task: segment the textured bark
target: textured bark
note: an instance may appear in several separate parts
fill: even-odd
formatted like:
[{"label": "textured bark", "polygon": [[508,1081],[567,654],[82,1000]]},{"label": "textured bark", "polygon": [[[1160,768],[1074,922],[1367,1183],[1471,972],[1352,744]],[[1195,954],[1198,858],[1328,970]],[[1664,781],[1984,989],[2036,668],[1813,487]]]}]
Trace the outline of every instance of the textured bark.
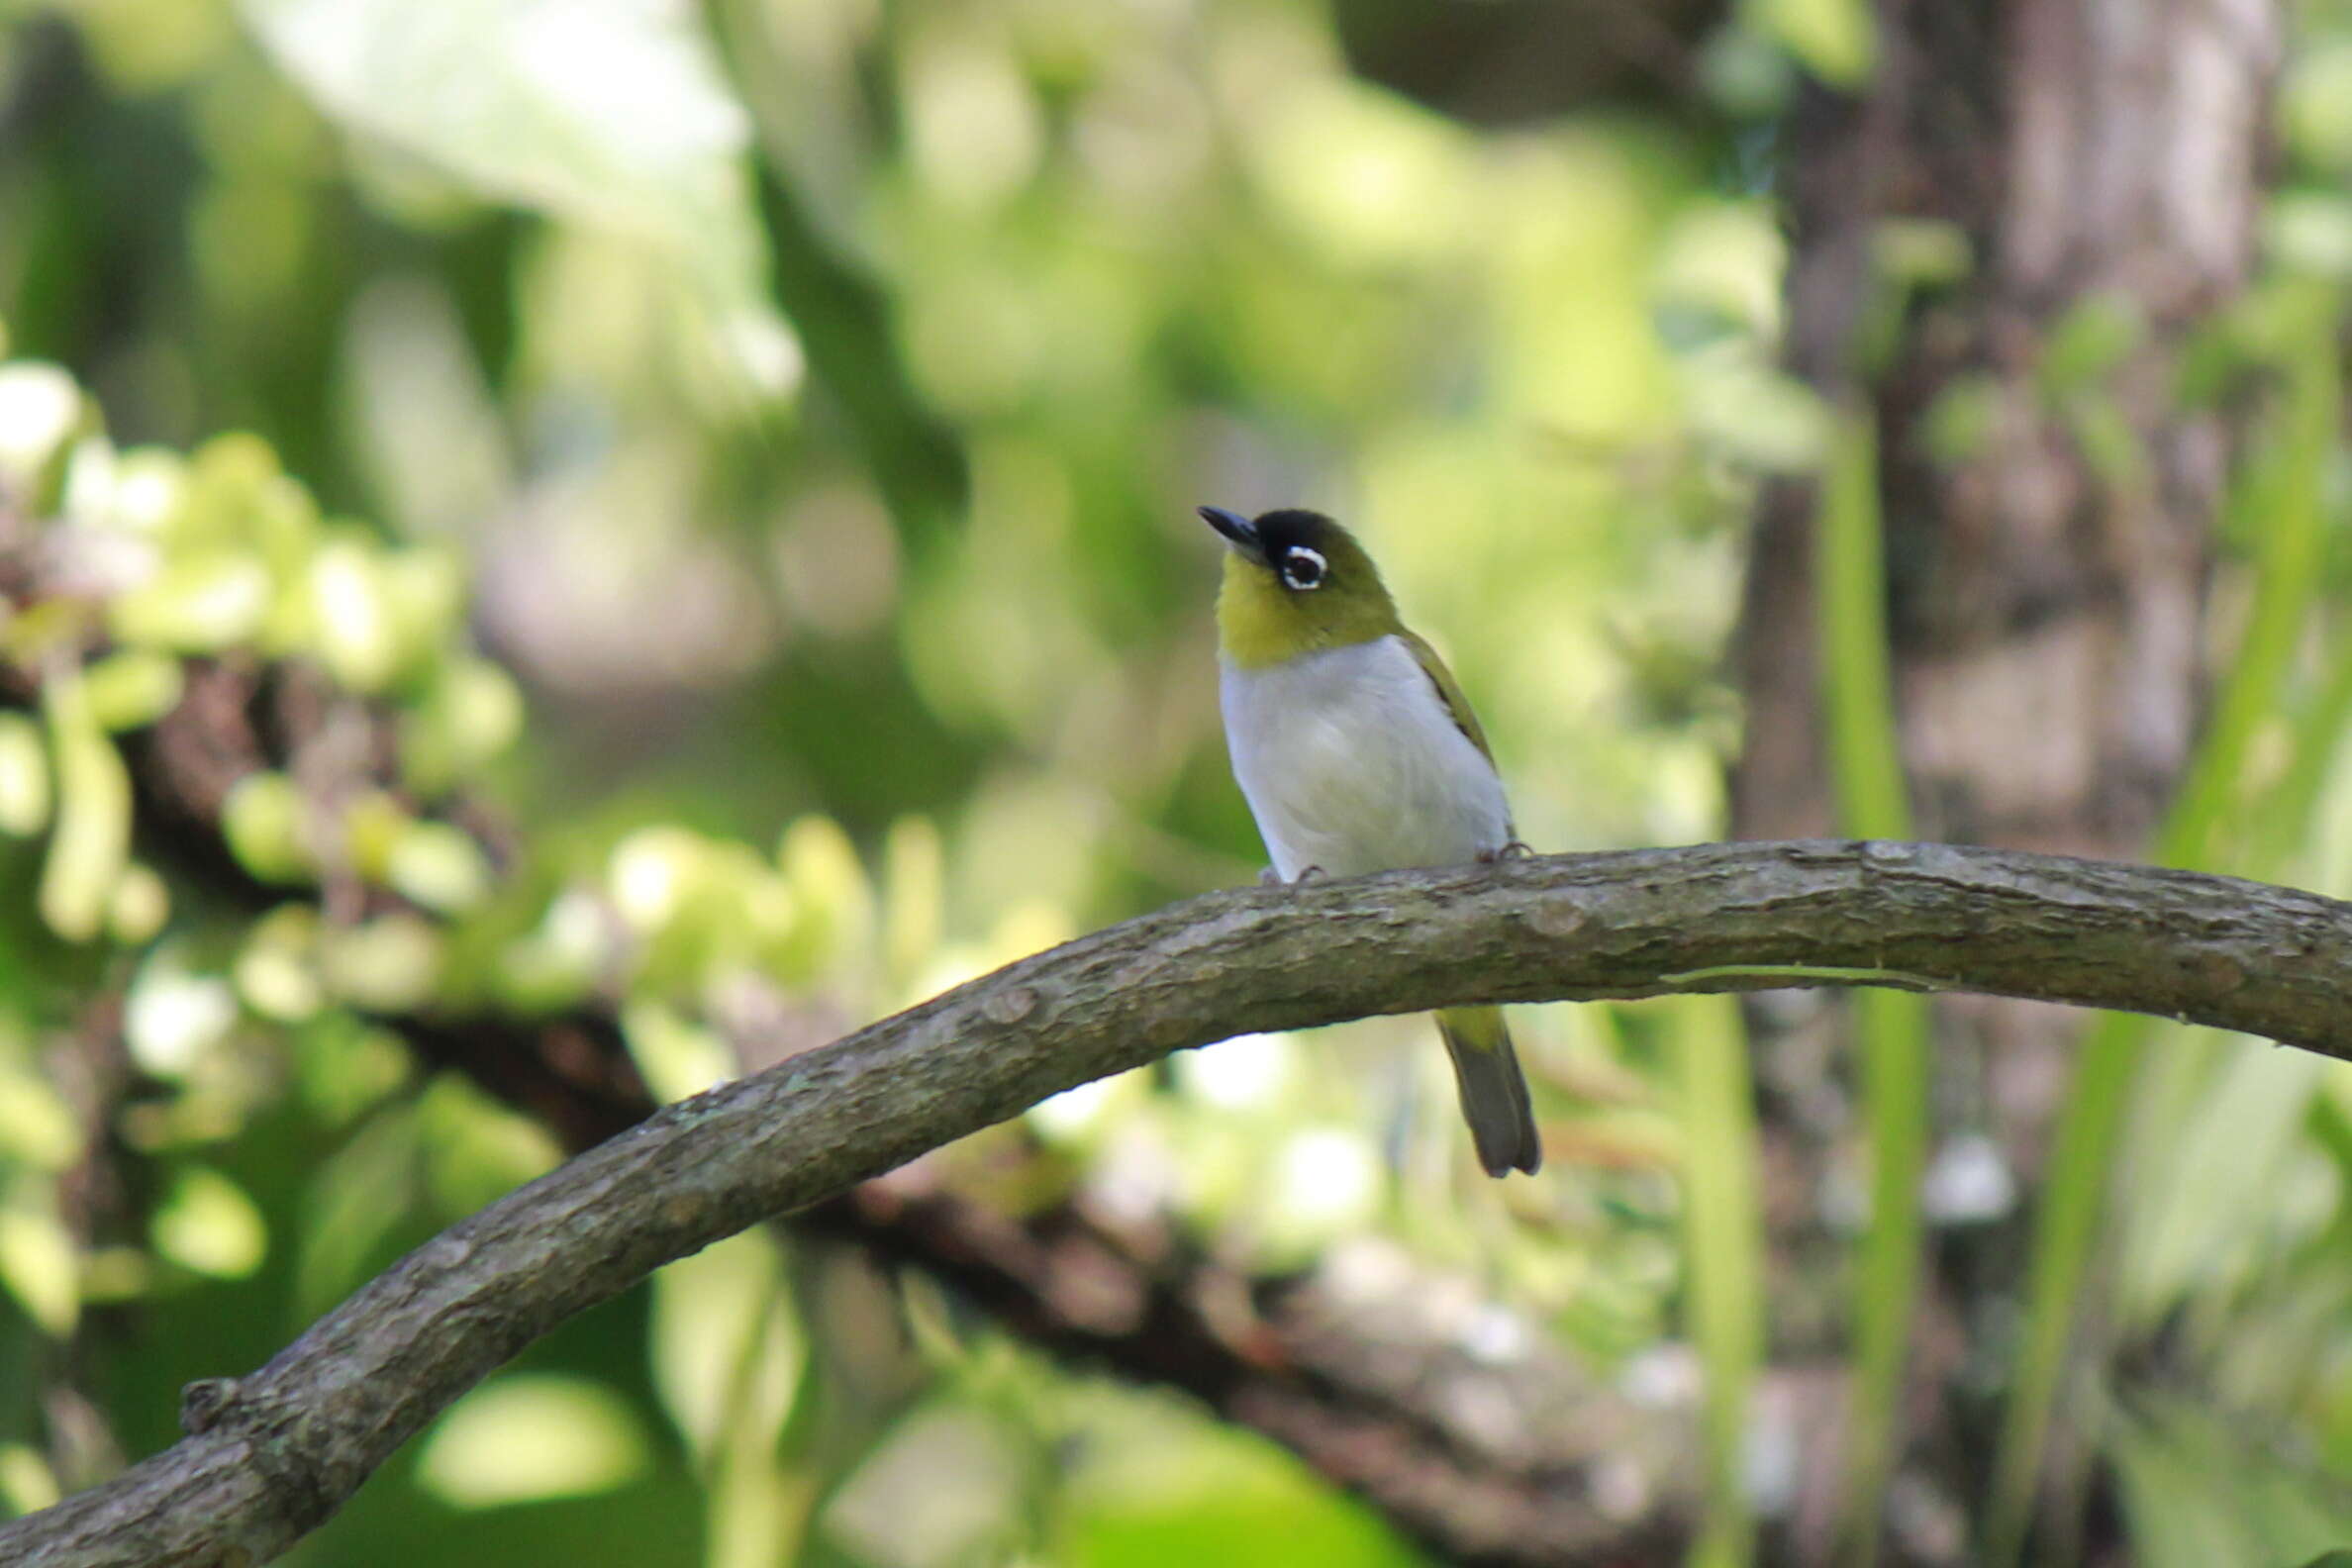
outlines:
[{"label": "textured bark", "polygon": [[[1811,90],[1792,126],[1788,362],[1833,405],[1869,410],[1878,426],[1897,728],[1919,836],[2118,858],[2141,854],[2187,761],[2204,703],[2212,524],[2236,435],[2224,410],[2187,406],[2175,385],[2184,344],[2248,279],[2285,7],[2277,0],[1879,0],[1880,68],[1857,98]],[[1781,481],[1761,498],[1734,667],[1749,713],[1747,747],[1730,780],[1735,834],[1775,838],[1834,832],[1817,699],[1812,486]],[[1991,1137],[2023,1188],[2035,1178],[2069,1075],[2072,1017],[2015,1001],[1967,997],[1938,1005],[1937,1127]],[[1791,1278],[1824,1278],[1837,1251],[1812,1206],[1851,1129],[1832,1079],[1834,1015],[1800,1005],[1778,1010],[1761,1055],[1769,1157],[1791,1194],[1775,1243]],[[1922,1391],[1959,1371],[1980,1304],[1953,1296],[1927,1304]],[[1965,245],[1965,274],[1927,283],[1889,276],[1886,244],[1901,224]],[[1943,1445],[1946,1495],[1976,1487],[1949,1410],[1930,1394],[1909,1414],[1917,1441]],[[1775,1300],[1787,1342],[1825,1350],[1839,1314],[1793,1291]],[[1966,1263],[1954,1290],[1981,1290],[2003,1272]],[[1811,1492],[1836,1485],[1833,1457]]]},{"label": "textured bark", "polygon": [[[2181,403],[2173,379],[2183,341],[2242,287],[2252,260],[2258,178],[2283,19],[2272,0],[2012,0],[2008,4],[1882,3],[1883,67],[1860,100],[1813,93],[1798,118],[1793,166],[1796,247],[1790,283],[1792,364],[1832,399],[1870,398],[1880,419],[1903,749],[1924,834],[2071,853],[2125,853],[2139,845],[2167,800],[2196,729],[2210,528],[2231,445],[2223,415]],[[1774,836],[1826,820],[1810,674],[1813,626],[1807,548],[1760,547],[1751,578],[1740,670],[1756,715],[1755,739],[1735,774],[1738,829]],[[1889,219],[1945,224],[1970,249],[1969,275],[1915,301],[1888,363],[1862,364],[1864,316],[1889,301],[1872,252]],[[2048,350],[2057,328],[2080,310],[2110,310],[2131,326],[2086,386],[2053,386]],[[1931,455],[1924,421],[1956,392],[1981,400],[1969,449]],[[1790,485],[1766,500],[1759,544],[1803,546],[1811,495]],[[2085,433],[2112,412],[2131,438],[2107,454]]]},{"label": "textured bark", "polygon": [[[2194,735],[2204,680],[2204,591],[2232,436],[2221,412],[2184,406],[2174,383],[2183,342],[2242,287],[2252,262],[2260,160],[2283,21],[2268,0],[2037,0],[2002,14],[1997,88],[1939,131],[2002,149],[1998,168],[1931,186],[1978,255],[1982,278],[1922,310],[1885,386],[1900,702],[1905,750],[1926,834],[2073,853],[2126,853],[2141,845],[2169,799]],[[2139,326],[2139,340],[2084,388],[2053,384],[2049,350],[2071,316],[2104,309]],[[1918,421],[1965,376],[1992,400],[1981,449],[1949,464],[1929,458]],[[2105,408],[2119,414],[2131,441],[2102,457],[2087,431]]]},{"label": "textured bark", "polygon": [[[1794,163],[1797,244],[1791,279],[1791,362],[1833,400],[1869,399],[1880,421],[1899,728],[1920,835],[2097,856],[2138,853],[2180,774],[2200,717],[2211,526],[2232,443],[2223,413],[2184,406],[2174,381],[2183,342],[2246,281],[2282,18],[2273,0],[2012,0],[2007,4],[1883,3],[1883,67],[1861,100],[1814,95],[1800,116]],[[1738,666],[1752,716],[1750,747],[1734,774],[1734,831],[1747,836],[1826,832],[1814,681],[1809,491],[1784,484],[1762,505]],[[2030,1163],[2059,1081],[2051,1051],[2070,1026],[2046,1014],[1981,1006],[1946,1016],[1946,1025],[1990,1050],[1993,1124]],[[1940,223],[1968,244],[1970,274],[1916,301],[1885,365],[1860,363],[1864,313],[1889,303],[1871,248],[1890,219]],[[2089,312],[2111,314],[2117,351],[2075,385],[2049,360],[2051,343]],[[1966,448],[1930,452],[1931,416],[1971,402]]]},{"label": "textured bark", "polygon": [[188,1438],[110,1482],[0,1529],[0,1559],[62,1568],[192,1568],[266,1560],[330,1516],[402,1442],[462,1392],[557,1323],[632,1286],[660,1265],[767,1217],[814,1204],[1073,1085],[1228,1035],[1435,1007],[1854,982],[1916,985],[2163,1013],[2352,1058],[2352,905],[2234,879],[1953,846],[1811,841],[1586,855],[1210,895],[1128,922],[1000,970],[826,1046],[668,1108],[443,1232],[363,1289],[255,1374],[192,1385],[183,1413]]},{"label": "textured bark", "polygon": [[[2284,20],[2273,0],[2031,0],[2001,14],[1994,118],[1961,122],[2002,149],[1996,178],[1940,185],[1980,260],[1983,281],[1923,310],[1884,390],[1899,723],[1922,836],[2093,855],[2141,854],[2189,759],[2205,690],[2205,587],[2233,434],[2222,411],[2185,407],[2175,381],[2184,341],[2242,288],[2253,260],[2261,167]],[[2075,1021],[2043,1009],[1979,1004],[1944,1009],[1944,1029],[1983,1053],[1983,1118],[2022,1171],[2038,1171],[2050,1119],[2063,1093]],[[2077,312],[2105,310],[2140,325],[2140,342],[2086,389],[2052,388],[2047,351]],[[1964,379],[1991,395],[1992,419],[1981,451],[1947,466],[1929,459],[1919,422]],[[2113,415],[2129,446],[2099,456],[2086,424]]]}]

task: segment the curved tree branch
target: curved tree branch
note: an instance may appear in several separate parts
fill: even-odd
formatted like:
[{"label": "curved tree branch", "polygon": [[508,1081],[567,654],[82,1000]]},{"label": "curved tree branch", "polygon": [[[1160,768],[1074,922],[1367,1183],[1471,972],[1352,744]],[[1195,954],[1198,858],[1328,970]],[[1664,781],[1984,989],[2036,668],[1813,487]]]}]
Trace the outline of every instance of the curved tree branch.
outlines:
[{"label": "curved tree branch", "polygon": [[673,1260],[766,1217],[808,1206],[1076,1084],[1232,1034],[1466,1003],[1587,999],[1822,984],[1908,984],[2165,1014],[2352,1059],[2352,904],[2237,879],[1976,848],[1870,842],[1786,842],[1582,855],[1209,895],[1130,921],[997,971],[824,1047],[670,1107],[445,1231],[361,1290],[255,1374],[193,1385],[183,1413],[188,1438],[110,1482],[0,1529],[0,1559],[68,1568],[202,1568],[266,1560],[318,1524],[441,1409],[542,1332]]}]

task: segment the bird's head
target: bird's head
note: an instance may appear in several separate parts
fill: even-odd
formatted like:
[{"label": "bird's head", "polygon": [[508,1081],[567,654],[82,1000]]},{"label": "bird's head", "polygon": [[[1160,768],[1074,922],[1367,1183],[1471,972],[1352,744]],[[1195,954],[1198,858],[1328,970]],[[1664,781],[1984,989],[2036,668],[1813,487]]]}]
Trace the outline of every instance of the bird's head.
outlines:
[{"label": "bird's head", "polygon": [[1402,630],[1394,605],[1369,555],[1346,530],[1323,514],[1298,509],[1272,510],[1250,520],[1225,509],[1204,506],[1198,514],[1223,537],[1228,546],[1218,605],[1221,650],[1226,660],[1245,669],[1279,664],[1309,652],[1367,641]]}]

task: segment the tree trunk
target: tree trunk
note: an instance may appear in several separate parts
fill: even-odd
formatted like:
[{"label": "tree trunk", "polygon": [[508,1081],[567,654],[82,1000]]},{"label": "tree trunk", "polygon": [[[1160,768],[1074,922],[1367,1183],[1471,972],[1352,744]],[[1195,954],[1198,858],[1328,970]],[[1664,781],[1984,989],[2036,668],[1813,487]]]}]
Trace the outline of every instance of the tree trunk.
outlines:
[{"label": "tree trunk", "polygon": [[[2248,279],[2284,10],[2273,0],[1880,0],[1880,65],[1859,98],[1811,91],[1793,130],[1789,362],[1829,401],[1876,418],[1899,737],[1918,836],[2115,857],[2141,855],[2186,762],[2200,721],[2212,521],[2234,439],[2224,413],[2185,406],[2174,391],[2183,344]],[[1833,830],[1816,697],[1812,486],[1784,482],[1761,499],[1735,669],[1748,703],[1748,746],[1731,779],[1734,833],[1769,837]],[[2028,1003],[1968,1001],[1938,1007],[1938,1128],[1990,1138],[2022,1188],[2032,1182],[2067,1076],[2074,1020]],[[1798,1009],[1764,1058],[1764,1083],[1780,1100],[1774,1151],[1791,1191],[1815,1194],[1842,1101],[1824,1085],[1823,1020]],[[1950,1433],[1936,1387],[1966,1347],[1957,1327],[1922,1336],[1911,1450]],[[1966,268],[1943,278],[1902,275],[1902,256],[1946,252],[1964,242]],[[1975,1321],[1963,1303],[1938,1323]]]}]

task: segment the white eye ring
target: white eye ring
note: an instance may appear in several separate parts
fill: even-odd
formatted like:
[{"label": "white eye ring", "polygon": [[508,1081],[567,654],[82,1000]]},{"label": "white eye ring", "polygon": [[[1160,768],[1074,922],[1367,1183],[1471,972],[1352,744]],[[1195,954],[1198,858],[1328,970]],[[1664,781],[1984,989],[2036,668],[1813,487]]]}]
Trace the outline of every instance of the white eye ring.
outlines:
[{"label": "white eye ring", "polygon": [[1295,589],[1310,590],[1321,586],[1327,569],[1327,562],[1322,553],[1302,545],[1293,547],[1284,553],[1281,566],[1281,575],[1285,583]]}]

